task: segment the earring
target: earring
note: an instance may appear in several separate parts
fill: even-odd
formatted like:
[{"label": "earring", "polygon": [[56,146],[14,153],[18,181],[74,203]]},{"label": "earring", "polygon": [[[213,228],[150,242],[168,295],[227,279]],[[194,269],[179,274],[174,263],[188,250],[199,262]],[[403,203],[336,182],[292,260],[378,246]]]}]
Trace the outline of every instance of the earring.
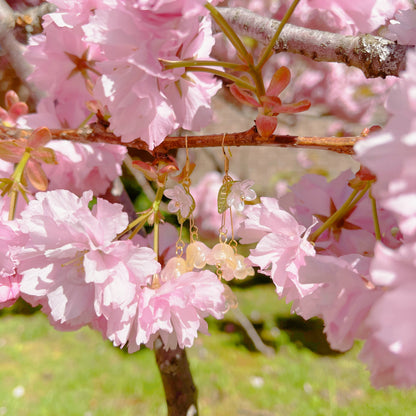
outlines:
[{"label": "earring", "polygon": [[[232,208],[236,208],[240,212],[244,207],[244,200],[254,200],[256,197],[254,190],[248,188],[254,183],[251,181],[234,181],[229,174],[229,159],[225,151],[224,143],[225,135],[224,133],[222,145],[222,149],[224,158],[224,176],[222,185],[219,191],[217,200],[218,208],[218,213],[222,215],[219,231],[219,242],[212,249],[207,263],[217,266],[217,274],[219,278],[223,278],[228,281],[234,278],[239,279],[243,279],[248,276],[254,275],[254,269],[250,266],[246,264],[246,260],[243,255],[238,254],[237,249],[238,244],[234,237],[233,217]],[[231,238],[228,242],[228,231],[226,227],[226,215],[228,211],[231,231]]]},{"label": "earring", "polygon": [[[176,278],[185,273],[193,270],[194,268],[201,269],[207,264],[207,260],[210,249],[203,243],[198,240],[198,229],[194,222],[193,212],[195,207],[195,202],[190,192],[191,181],[190,177],[195,165],[190,163],[189,156],[187,136],[185,137],[186,149],[186,159],[184,168],[179,177],[184,179],[179,179],[182,186],[178,185],[171,189],[165,191],[164,195],[171,199],[168,208],[170,212],[176,212],[180,226],[179,237],[176,243],[176,256],[170,259],[167,263],[161,274],[162,282],[172,278]],[[184,252],[185,244],[182,238],[183,224],[188,218],[189,222],[189,228],[190,242],[186,249],[186,260],[182,257]]]}]

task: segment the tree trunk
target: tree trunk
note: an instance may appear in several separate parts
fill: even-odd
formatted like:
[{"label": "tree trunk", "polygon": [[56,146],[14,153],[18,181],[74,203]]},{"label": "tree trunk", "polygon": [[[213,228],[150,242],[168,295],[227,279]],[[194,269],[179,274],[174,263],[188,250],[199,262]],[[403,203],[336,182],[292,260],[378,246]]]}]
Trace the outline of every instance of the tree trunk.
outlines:
[{"label": "tree trunk", "polygon": [[163,347],[163,342],[159,338],[155,343],[155,348],[154,348],[156,360],[161,376],[165,393],[166,400],[168,411],[168,416],[198,416],[197,398],[197,389],[193,380],[185,350],[178,347],[176,349],[166,351]]}]

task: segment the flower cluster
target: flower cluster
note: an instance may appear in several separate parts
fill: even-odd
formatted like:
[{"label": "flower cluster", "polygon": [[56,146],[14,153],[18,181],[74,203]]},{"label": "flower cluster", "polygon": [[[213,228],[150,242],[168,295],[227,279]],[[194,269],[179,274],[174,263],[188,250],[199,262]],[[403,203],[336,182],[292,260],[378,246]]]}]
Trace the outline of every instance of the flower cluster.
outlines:
[{"label": "flower cluster", "polygon": [[137,351],[142,343],[151,348],[156,338],[161,337],[166,349],[191,346],[198,330],[207,333],[207,325],[204,319],[210,314],[221,319],[227,308],[223,295],[224,287],[215,275],[210,271],[191,272],[178,276],[170,275],[161,283],[157,277],[161,267],[156,260],[153,250],[129,240],[116,240],[116,236],[127,227],[127,215],[122,212],[122,206],[99,198],[90,210],[92,191],[85,192],[80,198],[68,191],[56,190],[37,194],[21,214],[17,231],[4,225],[0,229],[0,244],[7,247],[6,252],[10,252],[10,260],[4,260],[1,269],[0,300],[5,307],[19,295],[18,284],[21,278],[20,295],[33,306],[40,305],[54,327],[59,330],[72,330],[88,325],[100,331],[118,347],[127,344],[130,352]]},{"label": "flower cluster", "polygon": [[90,0],[76,3],[55,0],[57,11],[45,16],[44,33],[32,37],[25,57],[36,67],[30,78],[37,86],[49,94],[39,102],[37,114],[26,117],[27,126],[46,124],[50,127],[78,127],[90,113],[88,102],[98,100],[110,117],[110,129],[124,141],[130,141],[139,137],[152,149],[176,128],[180,127],[191,130],[199,129],[210,121],[211,115],[210,100],[220,87],[220,83],[210,74],[185,72],[183,68],[164,70],[160,59],[172,61],[196,59],[209,59],[209,54],[214,42],[204,2],[183,0],[174,2],[167,0],[151,3],[142,1],[134,2],[123,0]]}]

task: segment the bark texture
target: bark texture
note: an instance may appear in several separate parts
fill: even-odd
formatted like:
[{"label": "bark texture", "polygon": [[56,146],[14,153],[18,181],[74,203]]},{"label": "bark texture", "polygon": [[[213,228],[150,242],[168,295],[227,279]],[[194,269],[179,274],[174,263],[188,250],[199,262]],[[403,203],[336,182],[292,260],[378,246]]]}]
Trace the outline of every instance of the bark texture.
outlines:
[{"label": "bark texture", "polygon": [[[385,77],[390,75],[397,76],[405,67],[405,56],[409,46],[399,44],[381,37],[373,36],[368,34],[356,36],[349,36],[323,31],[309,29],[286,23],[274,47],[274,52],[289,52],[302,55],[316,61],[333,62],[338,62],[361,69],[367,78]],[[264,44],[268,44],[281,22],[260,16],[244,8],[217,8],[238,35],[248,36]]]},{"label": "bark texture", "polygon": [[[267,146],[301,148],[312,148],[332,151],[345,154],[354,154],[353,145],[364,137],[309,137],[286,135],[273,135],[266,139],[260,136],[255,127],[250,129],[242,132],[218,134],[199,136],[187,136],[187,144],[188,148],[200,148],[228,146]],[[129,148],[142,150],[146,150],[155,156],[167,154],[170,150],[184,148],[186,147],[186,141],[184,136],[174,137],[168,137],[158,146],[153,151],[149,151],[147,144],[139,138],[131,142],[125,143],[121,142],[120,138],[116,136],[98,124],[93,124],[88,127],[76,130],[69,129],[65,130],[52,129],[51,132],[53,140],[67,140],[84,143],[102,143],[123,145]],[[0,140],[11,140],[29,136],[33,130],[23,130],[15,128],[10,128],[0,125]]]},{"label": "bark texture", "polygon": [[168,416],[194,416],[198,415],[197,400],[197,389],[194,383],[186,353],[184,349],[177,348],[173,350],[166,351],[163,347],[162,341],[159,338],[155,343],[155,352],[156,360],[161,376],[165,393],[166,400],[168,411]]}]

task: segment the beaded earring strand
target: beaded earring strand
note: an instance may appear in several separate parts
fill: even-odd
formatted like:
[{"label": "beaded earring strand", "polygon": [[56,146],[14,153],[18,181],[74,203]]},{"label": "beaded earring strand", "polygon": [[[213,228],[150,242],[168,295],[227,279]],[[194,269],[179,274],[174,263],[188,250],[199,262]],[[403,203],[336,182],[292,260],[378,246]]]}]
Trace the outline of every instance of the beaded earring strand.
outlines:
[{"label": "beaded earring strand", "polygon": [[[229,174],[229,159],[225,150],[224,144],[225,134],[222,143],[222,149],[224,160],[224,173],[223,182],[218,194],[217,202],[218,208],[218,213],[222,215],[221,220],[221,225],[219,229],[219,242],[213,247],[207,263],[217,266],[217,276],[228,281],[234,278],[239,279],[243,279],[248,276],[254,275],[254,271],[252,267],[247,265],[244,256],[238,254],[237,249],[238,244],[234,236],[232,207],[236,207],[240,212],[244,207],[244,200],[252,201],[256,198],[255,192],[249,188],[253,182],[251,181],[234,181]],[[227,211],[229,212],[231,235],[231,239],[228,241],[228,231],[226,227],[226,217]]]},{"label": "beaded earring strand", "polygon": [[[186,158],[185,165],[180,177],[184,178],[180,180],[181,186],[177,185],[172,189],[165,191],[165,196],[173,199],[169,204],[171,207],[170,212],[176,212],[180,226],[179,237],[176,243],[176,256],[170,259],[162,272],[162,280],[171,278],[172,276],[177,277],[194,269],[202,269],[207,264],[207,260],[210,249],[203,243],[198,240],[198,229],[194,222],[193,212],[195,208],[195,202],[190,192],[191,181],[190,176],[194,167],[190,162],[189,156],[187,136],[185,137],[186,149]],[[186,249],[186,259],[182,257],[184,252],[185,244],[182,239],[183,223],[189,218],[189,226],[190,242]]]}]

